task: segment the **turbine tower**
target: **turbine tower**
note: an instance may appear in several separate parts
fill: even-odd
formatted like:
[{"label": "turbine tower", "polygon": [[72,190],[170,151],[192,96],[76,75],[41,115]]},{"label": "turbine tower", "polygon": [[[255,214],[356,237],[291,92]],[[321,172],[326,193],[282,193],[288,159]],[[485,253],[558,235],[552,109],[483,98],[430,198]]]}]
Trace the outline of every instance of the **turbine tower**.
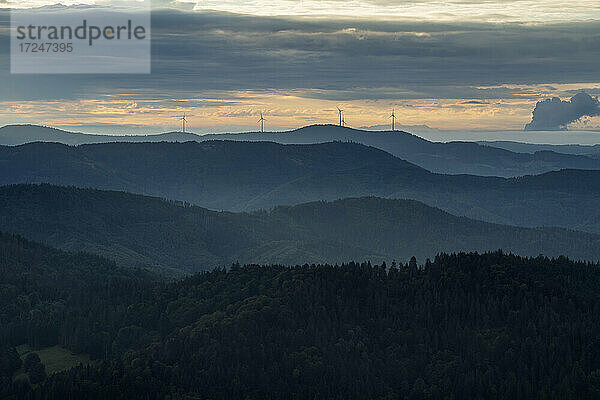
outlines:
[{"label": "turbine tower", "polygon": [[184,115],[178,118],[182,121],[182,132],[185,133],[186,131],[186,123],[187,121],[185,113],[184,114]]},{"label": "turbine tower", "polygon": [[395,124],[396,118],[395,113],[395,109],[393,109],[393,111],[390,117],[392,120],[392,131],[395,131]]},{"label": "turbine tower", "polygon": [[267,120],[263,118],[263,114],[261,111],[260,115],[260,119],[257,121],[261,124],[260,127],[260,132],[263,133],[264,133],[264,122]]},{"label": "turbine tower", "polygon": [[344,122],[343,117],[343,110],[338,107],[337,108],[339,116],[339,126],[343,126]]}]

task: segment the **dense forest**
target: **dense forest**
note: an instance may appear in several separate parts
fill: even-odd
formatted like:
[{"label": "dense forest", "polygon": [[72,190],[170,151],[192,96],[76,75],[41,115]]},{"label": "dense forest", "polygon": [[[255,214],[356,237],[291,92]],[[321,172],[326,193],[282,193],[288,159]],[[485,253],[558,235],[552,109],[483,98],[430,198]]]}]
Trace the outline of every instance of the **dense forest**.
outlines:
[{"label": "dense forest", "polygon": [[[542,175],[508,179],[493,177],[435,174],[378,149],[353,143],[339,142],[310,145],[283,145],[261,142],[207,141],[202,143],[112,143],[73,147],[52,143],[35,143],[14,147],[0,146],[0,185],[23,183],[46,183],[111,190],[117,190],[184,201],[214,210],[249,211],[283,205],[294,205],[314,201],[369,196],[420,201],[453,214],[496,223],[532,227],[555,226],[600,234],[600,171],[566,170],[551,172]],[[487,168],[498,169],[500,164],[493,159],[482,158],[478,162]],[[470,159],[474,157],[467,149],[449,158]]]},{"label": "dense forest", "polygon": [[0,222],[2,229],[66,250],[82,250],[110,258],[122,265],[151,267],[174,276],[228,265],[238,261],[261,264],[278,263],[289,265],[308,263],[339,263],[349,260],[370,260],[375,263],[397,259],[408,259],[413,255],[421,259],[432,258],[439,252],[503,250],[526,256],[546,255],[551,256],[567,255],[575,259],[600,260],[600,235],[546,228],[532,229],[497,225],[457,217],[415,201],[372,198],[345,199],[333,202],[319,202],[250,213],[216,212],[186,204],[124,193],[39,185],[17,185],[0,188]]},{"label": "dense forest", "polygon": [[105,339],[111,329],[121,325],[125,308],[149,295],[149,290],[163,279],[147,271],[117,267],[114,262],[92,255],[73,253],[67,253],[25,240],[16,236],[0,233],[0,355],[0,387],[9,388],[10,376],[22,366],[14,347],[23,344],[38,348],[59,344],[77,352],[85,352],[97,357],[105,356],[109,342]]},{"label": "dense forest", "polygon": [[[9,399],[168,399],[449,399],[472,398],[593,399],[600,395],[600,264],[572,262],[565,258],[523,258],[498,252],[482,254],[440,254],[434,259],[391,264],[351,263],[336,265],[272,266],[238,265],[199,274],[176,282],[157,281],[155,276],[139,270],[124,270],[98,257],[60,252],[10,235],[0,236],[2,281],[2,363],[0,367],[3,396]],[[50,345],[54,341],[74,350],[90,354],[95,361],[45,378],[35,356],[18,361],[14,347],[25,342],[32,346]],[[24,363],[29,370],[29,381],[11,381],[12,373]],[[53,278],[59,272],[66,280]],[[24,326],[28,334],[18,334]]]}]

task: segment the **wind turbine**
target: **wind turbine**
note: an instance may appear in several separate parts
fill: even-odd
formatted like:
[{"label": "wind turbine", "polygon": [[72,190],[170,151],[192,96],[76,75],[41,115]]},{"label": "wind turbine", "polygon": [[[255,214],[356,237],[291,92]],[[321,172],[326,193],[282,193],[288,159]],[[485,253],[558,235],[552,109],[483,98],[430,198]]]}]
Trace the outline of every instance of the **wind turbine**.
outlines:
[{"label": "wind turbine", "polygon": [[343,110],[338,107],[337,108],[339,115],[339,126],[343,126],[344,121],[343,120]]},{"label": "wind turbine", "polygon": [[395,113],[395,109],[393,109],[393,111],[390,117],[392,120],[392,131],[395,131],[395,124],[396,118]]},{"label": "wind turbine", "polygon": [[184,114],[184,115],[180,117],[178,117],[182,122],[182,132],[185,133],[186,131],[186,123],[187,121],[185,113]]},{"label": "wind turbine", "polygon": [[260,115],[260,119],[258,121],[261,125],[260,132],[263,133],[264,133],[264,122],[267,120],[263,118],[263,114],[261,111]]}]

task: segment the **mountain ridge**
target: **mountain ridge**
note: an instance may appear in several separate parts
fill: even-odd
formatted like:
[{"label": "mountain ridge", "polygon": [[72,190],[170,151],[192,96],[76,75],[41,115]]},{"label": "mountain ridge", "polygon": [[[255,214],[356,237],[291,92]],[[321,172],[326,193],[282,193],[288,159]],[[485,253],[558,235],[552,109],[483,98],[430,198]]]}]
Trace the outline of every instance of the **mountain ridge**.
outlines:
[{"label": "mountain ridge", "polygon": [[[312,125],[292,130],[279,132],[253,132],[230,134],[214,134],[198,135],[191,133],[173,132],[155,135],[139,136],[123,136],[89,135],[51,129],[56,135],[48,135],[45,141],[56,141],[71,145],[122,142],[176,142],[220,140],[249,141],[268,141],[283,144],[311,144],[335,141],[351,141],[375,147],[434,172],[449,174],[467,174],[509,177],[543,173],[566,168],[600,170],[600,160],[580,154],[564,154],[554,151],[543,153],[535,152],[531,154],[511,151],[493,146],[480,144],[476,142],[432,142],[407,132],[399,131],[369,131],[326,124],[328,125]],[[45,140],[39,134],[30,140],[24,139],[28,130],[40,131],[47,128],[32,126],[7,126],[0,129],[0,145],[16,145]],[[56,137],[57,132],[65,138]]]},{"label": "mountain ridge", "polygon": [[64,186],[89,187],[105,190],[117,190],[184,201],[214,210],[247,211],[281,205],[291,205],[320,200],[335,200],[340,198],[369,196],[414,199],[457,215],[503,224],[523,226],[555,226],[600,233],[600,171],[564,170],[517,178],[485,177],[469,175],[445,175],[433,173],[376,148],[350,142],[338,142],[304,145],[283,145],[271,142],[208,141],[180,143],[117,143],[70,146],[53,143],[35,143],[13,147],[0,145],[0,185],[27,183],[47,183]]},{"label": "mountain ridge", "polygon": [[216,212],[184,203],[121,192],[43,185],[15,185],[0,187],[0,223],[5,231],[67,251],[83,251],[104,256],[126,266],[157,268],[166,272],[195,272],[229,265],[237,261],[260,264],[279,263],[286,265],[326,262],[334,264],[356,259],[378,262],[397,260],[406,261],[415,254],[422,261],[443,252],[504,250],[522,255],[536,256],[542,253],[551,256],[567,255],[575,259],[600,260],[600,236],[557,228],[523,228],[487,223],[453,215],[413,200],[395,200],[370,197],[344,199],[331,202],[320,201],[294,206],[283,206],[247,213]]},{"label": "mountain ridge", "polygon": [[500,148],[514,152],[525,153],[529,153],[533,154],[542,151],[549,151],[557,153],[577,155],[584,155],[588,156],[592,154],[600,152],[600,144],[592,145],[567,144],[565,145],[543,144],[526,143],[511,141],[477,141],[476,143],[487,146]]}]

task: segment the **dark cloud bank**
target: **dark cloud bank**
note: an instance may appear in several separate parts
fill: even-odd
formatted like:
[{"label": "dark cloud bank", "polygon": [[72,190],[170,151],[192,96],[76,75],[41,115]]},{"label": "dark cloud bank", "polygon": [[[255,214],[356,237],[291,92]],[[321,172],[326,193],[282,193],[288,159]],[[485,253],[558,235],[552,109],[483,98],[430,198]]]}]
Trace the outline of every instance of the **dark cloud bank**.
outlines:
[{"label": "dark cloud bank", "polygon": [[521,89],[498,86],[503,84],[522,85],[545,83],[597,82],[600,65],[599,21],[556,24],[490,24],[463,22],[452,23],[417,21],[318,20],[285,18],[255,17],[209,12],[188,12],[162,10],[152,13],[152,75],[106,75],[26,76],[10,75],[8,30],[9,20],[7,13],[0,13],[0,100],[70,99],[93,98],[106,93],[133,93],[143,91],[153,98],[162,94],[170,98],[197,96],[209,91],[268,90],[305,90],[307,96],[339,100],[398,98],[439,98],[484,100],[510,97]]},{"label": "dark cloud bank", "polygon": [[586,93],[582,92],[572,97],[570,100],[564,101],[557,97],[538,102],[533,112],[533,116],[532,121],[525,126],[526,131],[566,130],[568,124],[575,122],[586,116],[592,117],[596,116],[600,116],[600,103],[598,99],[593,97]]}]

